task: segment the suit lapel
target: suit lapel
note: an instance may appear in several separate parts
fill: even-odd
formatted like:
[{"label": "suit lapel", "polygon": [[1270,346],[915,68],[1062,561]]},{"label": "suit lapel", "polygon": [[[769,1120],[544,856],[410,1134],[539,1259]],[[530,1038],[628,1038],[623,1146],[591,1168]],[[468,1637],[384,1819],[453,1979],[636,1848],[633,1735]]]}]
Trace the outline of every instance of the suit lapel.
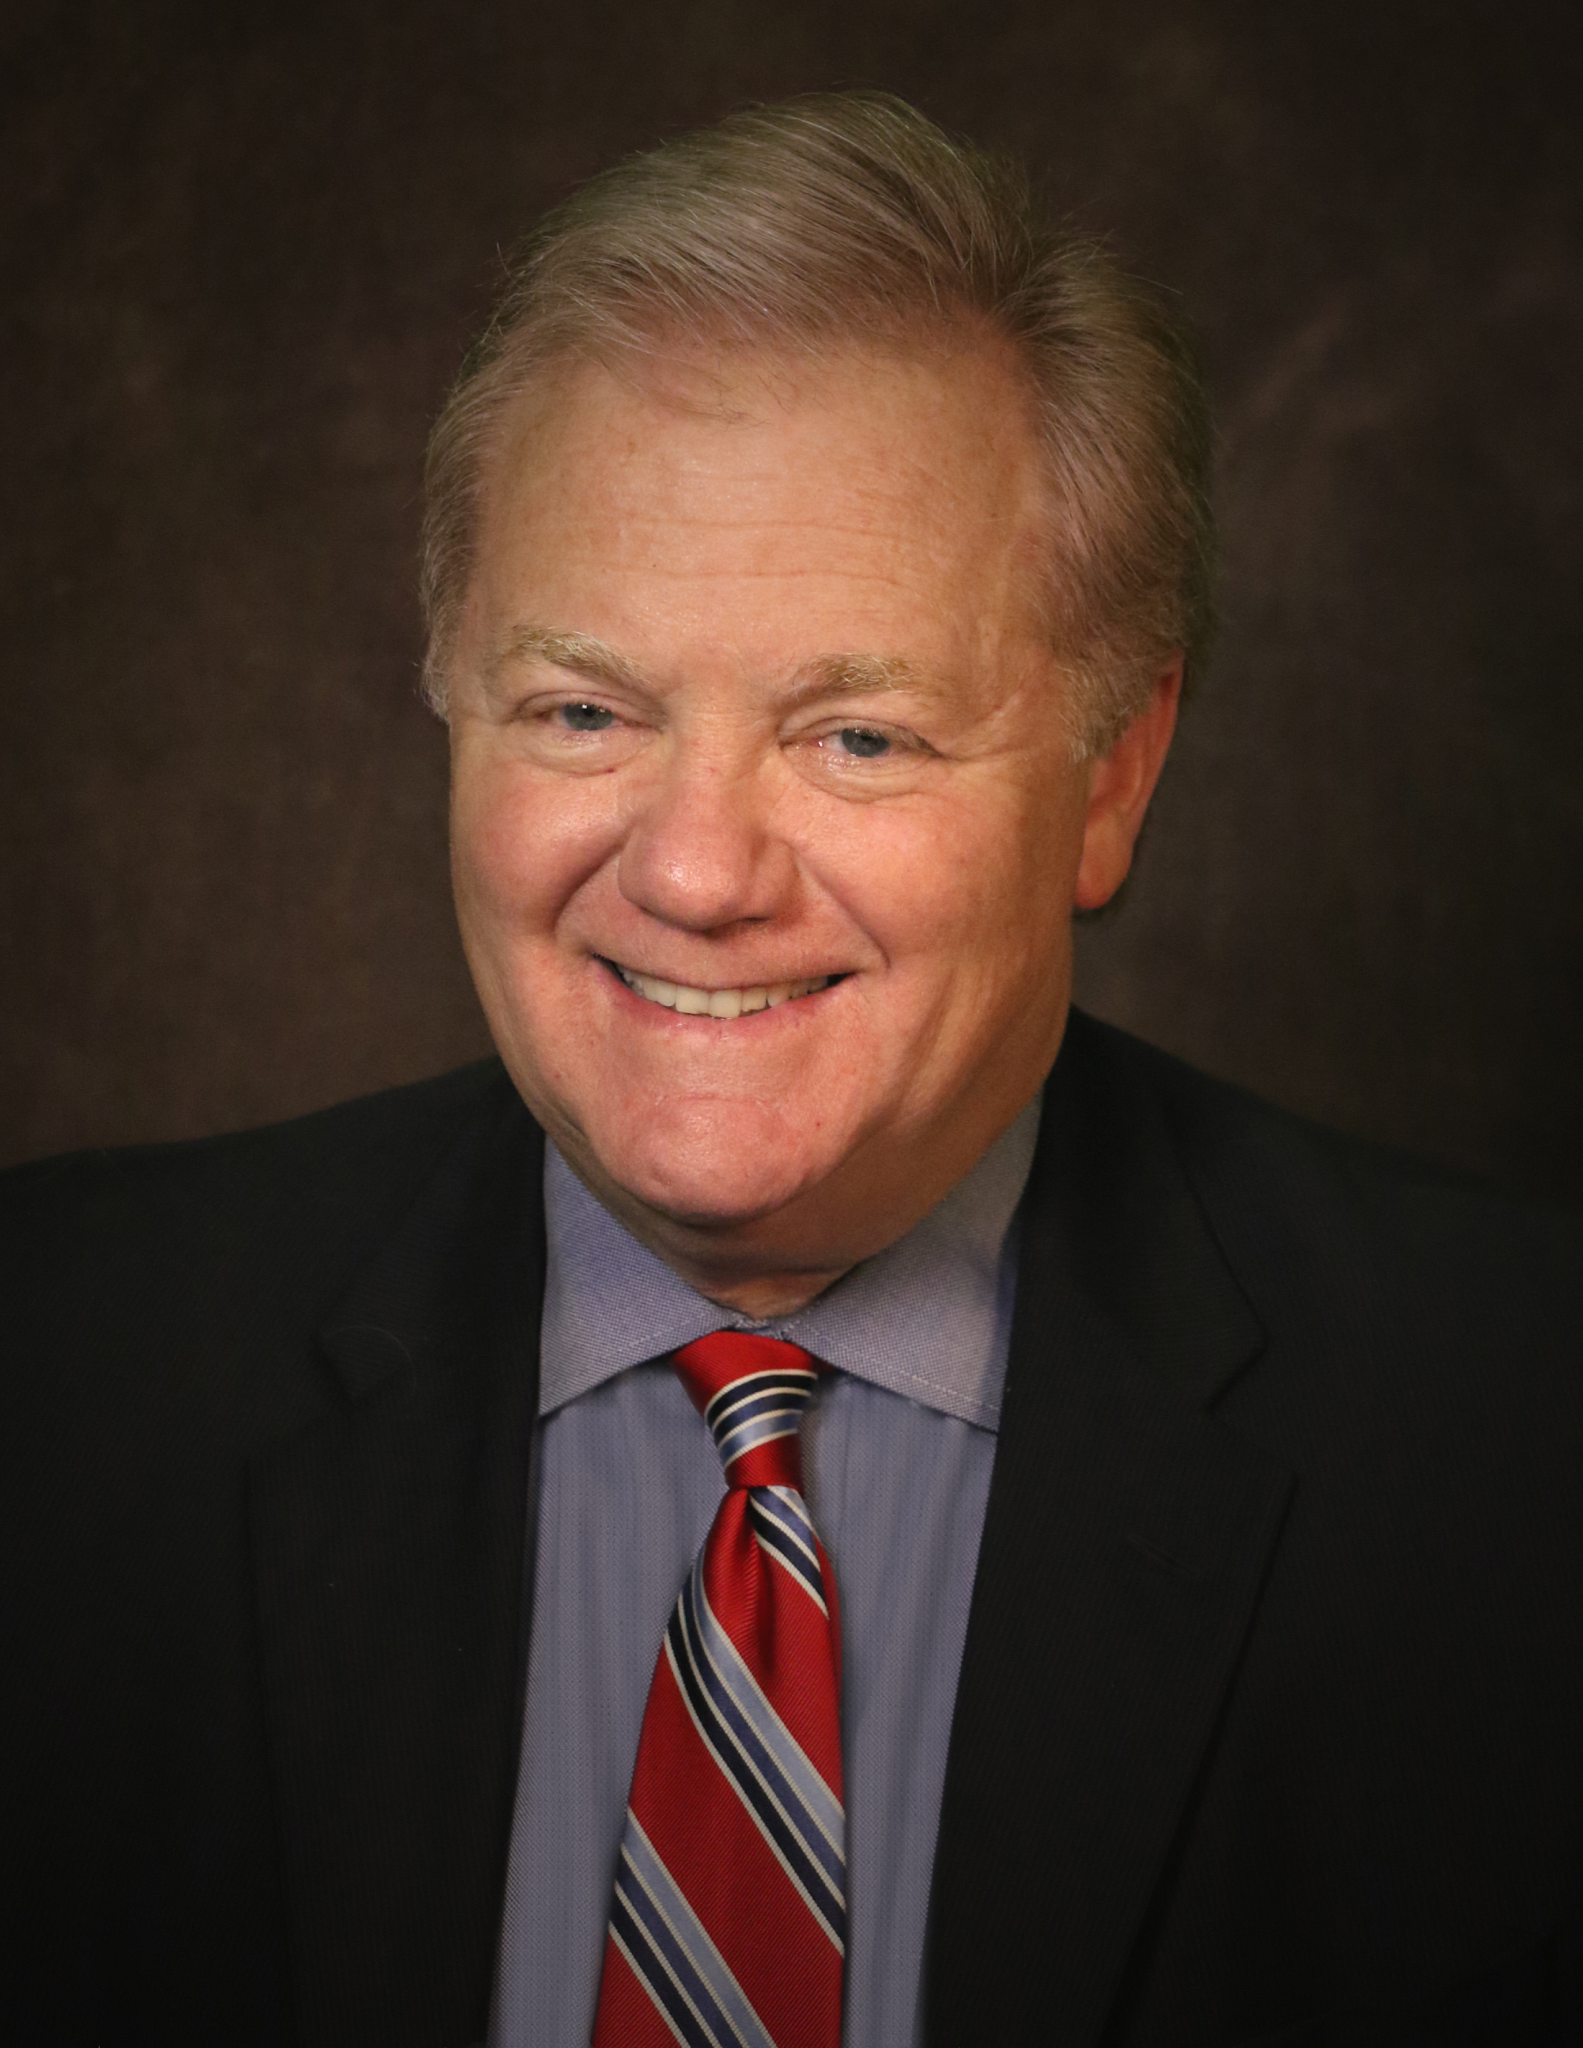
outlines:
[{"label": "suit lapel", "polygon": [[276,1782],[301,2037],[306,2048],[376,2039],[385,2048],[477,2040],[484,2032],[520,1731],[520,1630],[528,1449],[537,1396],[538,1321],[543,1283],[542,1138],[512,1093],[464,1134],[410,1217],[325,1325],[320,1339],[345,1397],[324,1423],[252,1473],[251,1497],[266,1705]]},{"label": "suit lapel", "polygon": [[1192,1798],[1250,1624],[1292,1486],[1291,1476],[1218,1424],[1203,1407],[1257,1353],[1262,1333],[1209,1234],[1148,1089],[1126,1075],[1093,1026],[1076,1017],[1051,1086],[1023,1215],[1018,1297],[1006,1394],[952,1735],[936,1865],[928,2011],[934,2044],[1097,2041]]}]

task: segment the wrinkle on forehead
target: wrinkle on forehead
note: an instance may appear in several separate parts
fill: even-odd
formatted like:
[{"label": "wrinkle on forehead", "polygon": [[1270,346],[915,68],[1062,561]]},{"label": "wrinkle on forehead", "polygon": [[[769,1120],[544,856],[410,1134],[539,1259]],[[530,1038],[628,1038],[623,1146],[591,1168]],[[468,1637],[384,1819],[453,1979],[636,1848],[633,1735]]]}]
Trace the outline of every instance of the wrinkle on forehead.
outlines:
[{"label": "wrinkle on forehead", "polygon": [[[732,531],[739,543],[728,572],[740,582],[782,573],[775,530],[811,520],[831,543],[819,570],[832,580],[860,569],[892,581],[903,570],[925,617],[952,606],[937,566],[970,568],[957,545],[962,523],[949,515],[957,476],[934,473],[926,447],[967,477],[971,524],[999,541],[999,559],[979,562],[961,598],[1050,647],[1052,526],[1045,470],[1021,378],[1001,348],[918,352],[853,350],[804,361],[767,352],[710,365],[720,380],[716,406],[677,407],[663,374],[621,377],[594,363],[561,363],[522,394],[496,447],[471,600],[490,581],[496,541],[513,550],[547,524],[564,556],[588,507],[620,506],[621,521],[600,529],[600,554],[611,589],[629,569],[653,579],[690,571],[668,536]],[[604,621],[549,617],[529,598],[530,626],[516,607],[529,592],[496,587],[484,665],[491,678],[512,662],[539,660],[614,686],[648,686],[627,653],[576,628]],[[833,695],[938,685],[941,677],[920,675],[916,650],[883,631],[873,640],[834,640],[785,679]],[[879,466],[864,433],[849,464],[837,422],[872,375],[880,416],[893,409],[905,431]],[[782,421],[816,453],[821,434],[836,490],[824,501],[781,491],[778,468]],[[912,557],[840,545],[843,508],[861,542],[866,503],[913,544]],[[695,461],[701,410],[722,430],[721,463]],[[656,412],[675,418],[679,437],[671,450]],[[739,428],[744,436],[739,460],[727,454]],[[888,522],[887,500],[902,514]]]}]

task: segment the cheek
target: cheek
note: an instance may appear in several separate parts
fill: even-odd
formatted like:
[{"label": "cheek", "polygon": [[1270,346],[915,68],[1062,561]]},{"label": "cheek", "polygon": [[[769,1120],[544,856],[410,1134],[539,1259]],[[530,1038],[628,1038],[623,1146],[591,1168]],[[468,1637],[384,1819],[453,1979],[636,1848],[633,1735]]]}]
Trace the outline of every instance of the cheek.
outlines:
[{"label": "cheek", "polygon": [[458,898],[489,914],[551,919],[608,855],[615,835],[605,793],[587,782],[547,784],[515,763],[503,761],[458,769],[452,803],[452,854]]},{"label": "cheek", "polygon": [[1069,913],[1076,854],[1045,808],[1008,799],[997,804],[961,803],[916,812],[868,813],[868,830],[847,835],[839,845],[826,845],[819,860],[823,881],[896,967],[911,962],[953,972],[969,963],[1017,972],[1011,960],[1044,956]]}]

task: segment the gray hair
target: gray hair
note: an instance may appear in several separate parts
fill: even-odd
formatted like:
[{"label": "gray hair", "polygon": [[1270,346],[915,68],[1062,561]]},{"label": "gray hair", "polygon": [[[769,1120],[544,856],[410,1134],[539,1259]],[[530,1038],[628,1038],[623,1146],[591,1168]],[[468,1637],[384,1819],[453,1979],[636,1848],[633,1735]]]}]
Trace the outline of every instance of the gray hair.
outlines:
[{"label": "gray hair", "polygon": [[836,92],[746,110],[606,170],[552,210],[509,262],[505,286],[437,421],[428,446],[421,590],[429,637],[424,694],[443,717],[452,647],[475,559],[484,473],[509,405],[549,366],[582,359],[616,370],[681,342],[824,355],[852,342],[904,348],[969,327],[1008,343],[1029,384],[1054,516],[1046,608],[1052,644],[1077,681],[1078,744],[1102,752],[1143,704],[1163,664],[1181,649],[1195,671],[1212,631],[1213,530],[1207,492],[1210,434],[1206,402],[1188,343],[1156,293],[1123,274],[1105,250],[1046,223],[1018,166],[952,139],[902,100],[874,92]]}]

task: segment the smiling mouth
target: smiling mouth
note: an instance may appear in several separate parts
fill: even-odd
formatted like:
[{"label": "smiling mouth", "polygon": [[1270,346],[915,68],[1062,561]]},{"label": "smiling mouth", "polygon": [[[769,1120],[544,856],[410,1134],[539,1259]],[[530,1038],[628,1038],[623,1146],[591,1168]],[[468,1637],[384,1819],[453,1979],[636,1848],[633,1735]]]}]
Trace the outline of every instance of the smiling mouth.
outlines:
[{"label": "smiling mouth", "polygon": [[645,1000],[683,1015],[732,1020],[814,994],[845,978],[840,973],[766,985],[713,989],[678,984],[636,972],[608,959],[604,962],[628,989]]}]

